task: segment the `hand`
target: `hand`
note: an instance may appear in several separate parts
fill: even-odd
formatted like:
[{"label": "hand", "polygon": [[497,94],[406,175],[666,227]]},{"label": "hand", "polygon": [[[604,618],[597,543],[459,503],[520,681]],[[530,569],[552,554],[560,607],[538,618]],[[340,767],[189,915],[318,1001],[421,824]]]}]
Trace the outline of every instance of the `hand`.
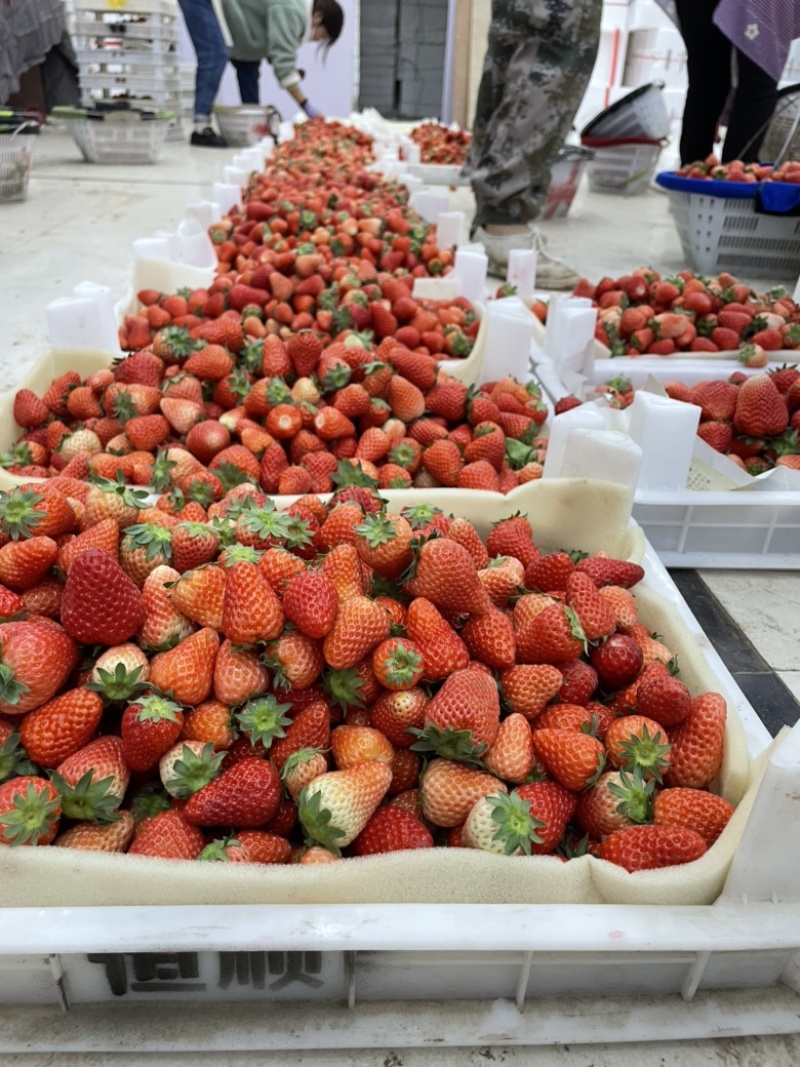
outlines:
[{"label": "hand", "polygon": [[313,106],[307,98],[301,106],[306,115],[311,119],[322,117],[322,113]]}]

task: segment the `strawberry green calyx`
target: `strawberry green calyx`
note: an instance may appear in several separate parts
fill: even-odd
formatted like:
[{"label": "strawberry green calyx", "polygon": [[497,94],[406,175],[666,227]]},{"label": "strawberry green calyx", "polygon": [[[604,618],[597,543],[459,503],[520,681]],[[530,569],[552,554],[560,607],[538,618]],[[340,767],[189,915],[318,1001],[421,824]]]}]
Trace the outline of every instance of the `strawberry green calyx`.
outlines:
[{"label": "strawberry green calyx", "polygon": [[333,815],[330,809],[323,806],[322,798],[319,792],[313,791],[307,786],[300,793],[298,799],[298,811],[299,819],[305,833],[307,845],[322,845],[338,856],[341,854],[338,842],[347,837],[346,831],[332,824]]},{"label": "strawberry green calyx", "polygon": [[285,544],[290,548],[299,548],[311,545],[312,541],[312,537],[309,522],[296,515],[289,515],[286,527]]},{"label": "strawberry green calyx", "polygon": [[283,542],[286,538],[289,525],[292,517],[288,513],[277,510],[271,500],[260,506],[249,500],[242,509],[238,520],[261,541]]},{"label": "strawberry green calyx", "polygon": [[44,500],[44,496],[32,490],[23,491],[17,487],[9,492],[0,492],[0,529],[14,540],[33,536],[36,526],[41,519],[45,518],[46,512],[36,508],[37,504]]},{"label": "strawberry green calyx", "polygon": [[491,808],[491,820],[498,826],[491,840],[502,844],[504,855],[513,855],[520,851],[531,856],[531,843],[540,844],[542,840],[537,831],[546,824],[532,815],[530,809],[530,801],[521,799],[515,791],[510,794],[500,793],[486,797],[486,802]]},{"label": "strawberry green calyx", "polygon": [[371,488],[377,488],[378,480],[366,474],[360,464],[354,464],[346,460],[340,460],[337,469],[331,476],[332,482],[340,489],[352,486]]},{"label": "strawberry green calyx", "polygon": [[216,475],[226,492],[238,485],[248,483],[255,484],[254,479],[246,472],[234,464],[223,460],[212,472]]},{"label": "strawberry green calyx", "polygon": [[149,561],[161,556],[166,563],[171,562],[172,554],[172,531],[168,528],[155,523],[140,523],[128,527],[125,532],[121,551],[145,548],[145,558]]},{"label": "strawberry green calyx", "polygon": [[365,539],[371,548],[376,548],[397,538],[396,522],[384,512],[375,512],[367,515],[363,521],[354,528],[354,532]]},{"label": "strawberry green calyx", "polygon": [[301,766],[307,763],[315,757],[324,751],[319,748],[302,748],[291,754],[286,761],[281,772],[281,778],[284,780],[288,777]]},{"label": "strawberry green calyx", "polygon": [[403,508],[401,512],[402,516],[407,519],[413,530],[424,528],[437,517],[444,514],[442,509],[426,503],[420,503]]},{"label": "strawberry green calyx", "polygon": [[102,491],[108,493],[113,493],[119,497],[126,506],[142,509],[148,507],[148,491],[141,489],[137,489],[126,484],[124,474],[119,470],[116,480],[90,475],[89,479],[92,484]]},{"label": "strawberry green calyx", "polygon": [[184,745],[181,756],[175,763],[172,769],[173,777],[166,783],[166,787],[171,794],[181,799],[187,799],[213,780],[219,775],[225,752],[214,753],[214,746],[209,741],[198,756],[189,746]]},{"label": "strawberry green calyx", "polygon": [[111,776],[95,781],[92,770],[88,770],[73,787],[57,772],[51,772],[51,781],[60,794],[62,814],[68,818],[93,821],[100,825],[108,825],[120,819],[119,809],[120,797],[111,790],[115,778]]},{"label": "strawberry green calyx", "polygon": [[637,765],[632,776],[623,770],[619,772],[619,784],[611,781],[608,785],[608,791],[620,801],[615,810],[637,823],[644,823],[652,821],[652,816],[655,786],[655,780],[651,778],[645,782],[641,769]]},{"label": "strawberry green calyx", "polygon": [[672,744],[662,744],[662,734],[658,730],[651,736],[647,726],[643,726],[641,736],[631,738],[620,745],[622,757],[622,765],[625,770],[635,773],[638,769],[643,777],[650,777],[661,783],[663,771],[669,767],[669,754],[672,748]]},{"label": "strawberry green calyx", "polygon": [[351,707],[364,708],[362,693],[364,682],[355,669],[334,670],[326,668],[322,681],[323,687],[328,694],[332,702],[344,711]]},{"label": "strawberry green calyx", "polygon": [[176,461],[170,460],[165,449],[159,448],[157,452],[152,466],[151,481],[152,488],[156,492],[161,493],[167,490],[171,484],[171,475],[172,471],[177,465]]},{"label": "strawberry green calyx", "polygon": [[263,339],[248,341],[240,356],[240,362],[246,370],[252,373],[256,373],[260,371],[262,365],[263,355]]},{"label": "strawberry green calyx", "polygon": [[20,743],[20,735],[16,732],[12,732],[0,747],[0,784],[9,778],[36,773],[34,765],[27,757],[27,753]]},{"label": "strawberry green calyx", "polygon": [[139,709],[135,717],[138,722],[149,722],[158,723],[163,721],[178,722],[177,714],[181,711],[181,705],[161,695],[156,694],[138,699],[135,706]]},{"label": "strawberry green calyx", "polygon": [[569,607],[565,607],[564,611],[570,626],[572,636],[583,642],[585,647],[588,644],[584,630],[575,611]]},{"label": "strawberry green calyx", "polygon": [[424,753],[433,753],[442,758],[458,762],[477,769],[485,770],[480,759],[489,746],[484,743],[476,744],[471,730],[457,730],[452,727],[441,728],[431,723],[427,723],[424,729],[409,727],[407,731],[420,739],[410,746],[412,750]]},{"label": "strawberry green calyx", "polygon": [[171,808],[171,798],[161,786],[154,783],[147,783],[135,796],[130,806],[130,810],[137,822],[145,819],[149,819]]},{"label": "strawberry green calyx", "polygon": [[118,390],[111,401],[109,402],[107,410],[113,416],[123,425],[136,416],[137,412],[134,403],[133,398],[126,388]]},{"label": "strawberry green calyx", "polygon": [[40,838],[51,838],[53,825],[60,816],[61,808],[59,799],[51,797],[51,792],[43,781],[44,789],[38,788],[34,781],[29,781],[24,793],[17,793],[13,798],[10,809],[0,814],[0,837],[11,846],[38,845]]},{"label": "strawberry green calyx", "polygon": [[87,688],[100,694],[106,704],[122,702],[130,702],[131,698],[149,688],[146,682],[140,681],[142,667],[138,666],[130,672],[122,661],[115,665],[113,672],[97,667],[98,681],[89,683]]},{"label": "strawberry green calyx", "polygon": [[29,687],[23,683],[16,681],[13,670],[5,664],[0,664],[0,699],[9,704],[16,705],[19,701],[22,695],[29,692]]},{"label": "strawberry green calyx", "polygon": [[279,377],[273,377],[270,381],[267,390],[267,400],[271,408],[283,403],[293,403],[292,393],[283,378]]},{"label": "strawberry green calyx", "polygon": [[328,369],[321,379],[321,384],[325,393],[330,393],[343,388],[349,384],[352,373],[351,369],[345,364],[336,364]]},{"label": "strawberry green calyx", "polygon": [[418,460],[420,453],[410,444],[401,442],[392,449],[389,455],[389,460],[393,463],[406,469],[410,469]]},{"label": "strawberry green calyx", "polygon": [[233,544],[225,548],[224,553],[224,559],[219,559],[225,567],[230,567],[237,563],[241,562],[258,563],[263,553],[251,546],[240,544]]},{"label": "strawberry green calyx", "polygon": [[246,371],[242,368],[238,368],[231,373],[227,380],[229,390],[241,403],[251,390],[252,386]]},{"label": "strawberry green calyx", "polygon": [[383,667],[386,675],[386,681],[393,688],[402,689],[410,687],[420,676],[423,670],[423,659],[419,651],[407,645],[399,641],[389,654]]},{"label": "strawberry green calyx", "polygon": [[292,724],[292,718],[286,714],[291,708],[291,704],[279,703],[273,694],[252,699],[233,715],[240,732],[248,737],[252,745],[260,743],[268,750],[275,739],[286,737],[286,728]]},{"label": "strawberry green calyx", "polygon": [[27,442],[20,442],[13,446],[10,451],[0,454],[0,467],[6,469],[31,465],[34,461],[30,447]]},{"label": "strawberry green calyx", "polygon": [[231,850],[239,849],[243,848],[242,843],[235,838],[225,838],[216,840],[207,845],[197,857],[198,860],[209,862],[232,862]]},{"label": "strawberry green calyx", "polygon": [[159,331],[156,340],[160,346],[167,346],[171,351],[171,358],[180,360],[188,358],[196,348],[196,343],[190,336],[187,328],[176,326],[168,326]]},{"label": "strawberry green calyx", "polygon": [[513,470],[520,470],[529,462],[534,458],[534,449],[529,445],[520,440],[512,438],[506,438],[506,455]]}]

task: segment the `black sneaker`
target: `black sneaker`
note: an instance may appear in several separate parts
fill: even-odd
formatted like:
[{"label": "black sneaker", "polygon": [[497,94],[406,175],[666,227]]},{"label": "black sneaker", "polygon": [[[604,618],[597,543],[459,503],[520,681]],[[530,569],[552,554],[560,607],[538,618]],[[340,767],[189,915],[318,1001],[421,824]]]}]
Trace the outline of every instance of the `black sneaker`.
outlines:
[{"label": "black sneaker", "polygon": [[220,148],[227,148],[228,146],[224,138],[214,130],[210,125],[201,130],[194,130],[191,135],[190,144],[194,146]]}]

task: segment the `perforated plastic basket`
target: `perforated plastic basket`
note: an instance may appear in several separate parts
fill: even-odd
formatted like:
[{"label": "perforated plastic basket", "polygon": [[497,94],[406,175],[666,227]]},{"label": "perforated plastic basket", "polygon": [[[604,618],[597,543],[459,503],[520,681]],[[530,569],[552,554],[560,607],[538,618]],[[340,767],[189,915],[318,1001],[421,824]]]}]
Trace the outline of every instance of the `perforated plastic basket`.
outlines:
[{"label": "perforated plastic basket", "polygon": [[583,139],[583,143],[595,151],[595,159],[589,163],[590,189],[595,192],[626,196],[638,195],[646,191],[654,174],[662,148],[661,142],[652,140],[624,141],[617,143],[604,143],[605,139],[591,137]]},{"label": "perforated plastic basket", "polygon": [[257,144],[264,136],[274,135],[282,118],[272,106],[253,106],[243,105],[233,107],[215,106],[213,110],[219,125],[220,132],[230,147],[247,147]]},{"label": "perforated plastic basket", "polygon": [[568,213],[580,183],[581,177],[587,165],[594,157],[594,151],[576,146],[568,145],[561,149],[558,157],[551,171],[551,181],[546,202],[541,217],[547,219],[563,217]]},{"label": "perforated plastic basket", "polygon": [[68,119],[72,134],[86,161],[92,163],[117,164],[143,164],[156,162],[170,126],[171,115],[148,120],[132,119],[124,113],[118,116],[110,116],[100,122],[84,118]]},{"label": "perforated plastic basket", "polygon": [[[701,273],[713,274],[725,271],[750,277],[764,277],[772,279],[795,279],[800,271],[800,217],[757,214],[754,209],[757,186],[738,183],[724,183],[728,188],[719,190],[720,183],[708,183],[677,178],[671,174],[658,174],[657,183],[666,189],[671,208],[688,266]],[[715,196],[707,189],[709,184],[715,185]]]},{"label": "perforated plastic basket", "polygon": [[588,123],[582,132],[582,136],[595,136],[609,138],[651,138],[656,140],[667,137],[670,132],[669,116],[663,93],[663,83],[655,82],[638,88],[607,108]]},{"label": "perforated plastic basket", "polygon": [[27,197],[32,158],[31,138],[9,135],[0,135],[0,203],[5,203],[25,200]]}]

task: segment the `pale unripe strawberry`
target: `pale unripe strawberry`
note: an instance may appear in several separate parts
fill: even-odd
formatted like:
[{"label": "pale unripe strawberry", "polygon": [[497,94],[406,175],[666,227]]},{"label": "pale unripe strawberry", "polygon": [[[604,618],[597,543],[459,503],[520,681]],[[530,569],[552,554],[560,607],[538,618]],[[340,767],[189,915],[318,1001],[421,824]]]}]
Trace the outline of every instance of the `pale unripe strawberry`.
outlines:
[{"label": "pale unripe strawberry", "polygon": [[301,791],[314,780],[327,772],[328,766],[325,755],[318,749],[305,748],[299,750],[291,755],[284,765],[282,773],[284,784],[292,797],[296,801]]},{"label": "pale unripe strawberry", "polygon": [[531,854],[531,843],[540,843],[541,839],[536,830],[544,824],[530,814],[530,801],[521,799],[516,792],[508,794],[499,790],[477,801],[471,810],[462,829],[461,839],[463,846],[502,855]]},{"label": "pale unripe strawberry", "polygon": [[299,817],[308,838],[335,852],[351,843],[362,830],[388,790],[392,777],[392,770],[386,763],[375,761],[356,765],[345,770],[326,773],[315,779],[299,795]]}]

